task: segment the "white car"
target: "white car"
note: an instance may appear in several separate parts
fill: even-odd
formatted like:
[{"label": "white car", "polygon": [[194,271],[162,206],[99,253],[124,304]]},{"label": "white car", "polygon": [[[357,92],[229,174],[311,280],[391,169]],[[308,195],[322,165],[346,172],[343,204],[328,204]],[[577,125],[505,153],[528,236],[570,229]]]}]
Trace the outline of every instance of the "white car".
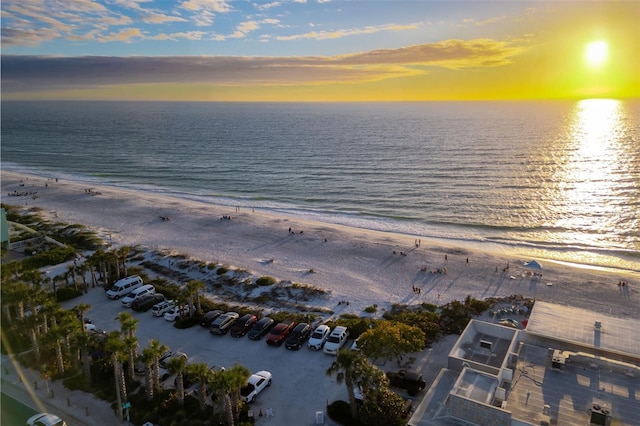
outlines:
[{"label": "white car", "polygon": [[152,315],[156,317],[159,317],[164,316],[165,313],[170,310],[175,306],[175,301],[173,300],[166,300],[161,302],[160,302],[153,306],[152,309]]},{"label": "white car", "polygon": [[67,426],[66,422],[61,419],[57,416],[52,414],[44,413],[39,413],[27,419],[26,424],[28,426]]},{"label": "white car", "polygon": [[170,310],[166,311],[164,315],[164,319],[168,321],[175,321],[179,318],[185,317],[189,315],[190,311],[189,306],[173,306]]},{"label": "white car", "polygon": [[333,355],[337,355],[338,350],[343,347],[346,342],[349,335],[347,327],[341,326],[337,326],[330,334],[325,344],[323,351],[327,354]]},{"label": "white car", "polygon": [[330,328],[326,325],[322,324],[317,327],[312,334],[309,339],[307,345],[309,349],[314,350],[318,350],[322,349],[330,333]]},{"label": "white car", "polygon": [[258,394],[267,387],[271,385],[272,375],[269,371],[260,371],[259,372],[252,374],[248,380],[247,384],[241,388],[241,400],[245,402],[254,402]]}]

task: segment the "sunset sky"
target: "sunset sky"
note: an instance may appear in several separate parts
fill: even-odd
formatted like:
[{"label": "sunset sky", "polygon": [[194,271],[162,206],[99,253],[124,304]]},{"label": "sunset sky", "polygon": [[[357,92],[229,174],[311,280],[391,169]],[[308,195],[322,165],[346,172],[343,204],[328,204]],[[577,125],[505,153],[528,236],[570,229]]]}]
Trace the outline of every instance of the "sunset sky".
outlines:
[{"label": "sunset sky", "polygon": [[634,98],[640,97],[640,1],[409,1],[372,1],[298,0],[290,1],[156,0],[2,0],[2,99],[77,99],[239,101],[361,101]]}]

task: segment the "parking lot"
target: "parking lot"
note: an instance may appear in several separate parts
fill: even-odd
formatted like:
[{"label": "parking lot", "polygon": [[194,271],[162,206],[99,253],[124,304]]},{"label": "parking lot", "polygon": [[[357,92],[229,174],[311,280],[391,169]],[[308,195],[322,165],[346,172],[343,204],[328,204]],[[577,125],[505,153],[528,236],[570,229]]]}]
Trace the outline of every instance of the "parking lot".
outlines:
[{"label": "parking lot", "polygon": [[325,424],[333,424],[326,418],[326,404],[338,399],[347,400],[347,394],[345,384],[337,385],[334,378],[324,375],[334,358],[322,352],[309,351],[305,345],[298,351],[290,351],[282,347],[272,347],[267,345],[264,338],[258,341],[251,340],[246,337],[236,338],[227,335],[219,336],[211,335],[208,329],[198,326],[187,329],[177,329],[162,317],[153,317],[150,311],[141,313],[123,307],[120,300],[109,300],[102,288],[94,288],[81,297],[62,303],[63,307],[68,309],[80,303],[87,303],[93,307],[86,314],[97,328],[107,331],[119,330],[120,324],[115,318],[120,311],[130,312],[139,322],[136,332],[141,348],[146,347],[150,339],[157,339],[172,350],[186,353],[189,357],[189,362],[202,362],[211,366],[215,365],[229,367],[236,363],[242,364],[253,372],[265,369],[273,374],[273,384],[258,395],[254,408],[256,415],[262,410],[263,415],[268,407],[272,409],[274,417],[269,419],[262,417],[258,422],[271,422],[275,424],[310,425],[316,424],[316,411],[325,411]]}]

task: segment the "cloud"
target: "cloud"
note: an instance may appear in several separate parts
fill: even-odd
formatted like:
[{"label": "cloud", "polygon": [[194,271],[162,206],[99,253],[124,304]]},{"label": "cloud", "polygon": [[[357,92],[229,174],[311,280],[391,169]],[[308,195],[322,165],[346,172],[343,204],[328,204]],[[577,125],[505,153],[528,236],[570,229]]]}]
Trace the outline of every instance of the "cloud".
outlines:
[{"label": "cloud", "polygon": [[372,34],[385,31],[397,31],[414,30],[418,28],[420,24],[414,23],[401,25],[390,24],[375,26],[366,26],[362,28],[347,29],[331,31],[313,31],[305,33],[286,36],[279,36],[273,37],[279,41],[290,41],[302,39],[311,39],[320,40],[341,38],[350,36],[368,34]]},{"label": "cloud", "polygon": [[116,41],[130,43],[132,39],[139,38],[145,38],[141,32],[138,28],[127,28],[120,31],[97,37],[97,40],[101,42],[111,42]]},{"label": "cloud", "polygon": [[168,40],[177,41],[178,39],[197,40],[202,40],[207,33],[202,31],[189,31],[187,32],[179,32],[168,34],[159,34],[151,37],[147,37],[148,39],[159,40]]},{"label": "cloud", "polygon": [[[337,82],[371,81],[426,73],[427,67],[455,69],[482,67],[494,67],[510,63],[512,57],[520,52],[521,48],[506,42],[484,39],[467,41],[449,40],[438,43],[415,45],[397,49],[384,49],[339,56],[275,57],[208,56],[156,57],[59,57],[2,55],[1,70],[3,91],[12,92],[18,91],[101,86],[119,84],[165,83],[197,83],[235,85],[260,84],[307,84]],[[100,41],[125,40],[142,36],[136,28],[131,28],[115,33]],[[165,36],[169,38],[190,37],[202,37],[202,33],[177,33]]]},{"label": "cloud", "polygon": [[277,2],[263,3],[253,3],[253,6],[259,10],[263,11],[276,7],[278,7],[283,3],[275,1]]},{"label": "cloud", "polygon": [[436,43],[414,45],[396,49],[382,49],[361,53],[340,56],[340,62],[352,65],[379,64],[405,64],[438,66],[453,69],[483,66],[497,66],[511,63],[511,58],[520,53],[522,48],[510,43],[486,39],[477,39],[472,41],[454,40],[448,40]]},{"label": "cloud", "polygon": [[228,1],[222,0],[187,0],[189,1],[184,1],[181,5],[182,8],[190,11],[208,11],[220,13],[226,13],[232,10],[232,8]]}]

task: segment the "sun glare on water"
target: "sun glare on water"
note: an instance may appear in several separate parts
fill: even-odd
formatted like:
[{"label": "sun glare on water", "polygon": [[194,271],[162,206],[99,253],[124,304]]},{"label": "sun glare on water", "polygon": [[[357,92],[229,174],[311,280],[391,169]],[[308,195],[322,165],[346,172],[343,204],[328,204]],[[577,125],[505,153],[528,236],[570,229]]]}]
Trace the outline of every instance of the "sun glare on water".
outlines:
[{"label": "sun glare on water", "polygon": [[597,68],[602,66],[607,60],[608,54],[608,44],[604,41],[595,41],[590,43],[586,46],[585,55],[585,59],[588,65],[593,68]]}]

